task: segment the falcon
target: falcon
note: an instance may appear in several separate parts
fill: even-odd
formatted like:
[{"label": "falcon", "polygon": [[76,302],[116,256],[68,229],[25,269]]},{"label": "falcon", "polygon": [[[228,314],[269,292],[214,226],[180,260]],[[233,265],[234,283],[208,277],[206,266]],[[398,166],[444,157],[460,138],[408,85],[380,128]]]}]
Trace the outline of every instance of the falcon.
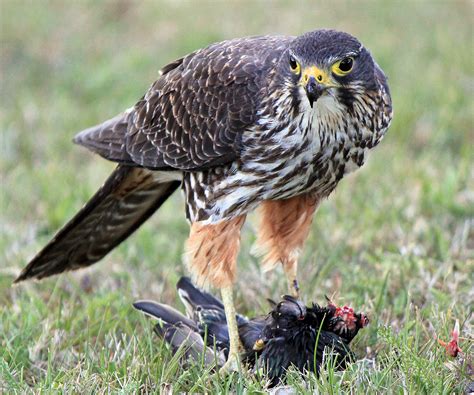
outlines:
[{"label": "falcon", "polygon": [[345,175],[363,165],[368,151],[379,143],[389,126],[392,116],[391,98],[385,75],[366,48],[354,37],[346,33],[332,30],[317,30],[298,36],[257,36],[219,42],[175,60],[161,69],[160,75],[137,104],[111,119],[79,133],[73,141],[119,165],[89,201],[26,266],[15,282],[33,278],[39,279],[55,274],[88,266],[98,261],[132,233],[158,209],[168,197],[180,187],[184,191],[186,216],[190,224],[190,234],[185,246],[184,259],[199,286],[210,285],[221,290],[229,330],[230,348],[224,371],[234,370],[239,364],[239,338],[233,299],[232,287],[236,279],[236,264],[240,241],[240,231],[248,213],[259,208],[261,221],[256,239],[256,252],[262,256],[262,266],[265,271],[282,264],[292,295],[298,296],[297,266],[298,257],[309,232],[313,215],[321,201],[329,195]]}]

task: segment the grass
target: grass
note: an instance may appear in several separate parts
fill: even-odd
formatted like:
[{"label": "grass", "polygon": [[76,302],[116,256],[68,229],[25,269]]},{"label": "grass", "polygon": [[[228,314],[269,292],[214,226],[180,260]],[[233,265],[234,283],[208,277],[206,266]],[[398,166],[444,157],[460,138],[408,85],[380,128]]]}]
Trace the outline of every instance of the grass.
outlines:
[{"label": "grass", "polygon": [[[358,338],[354,347],[359,360],[343,372],[334,371],[329,362],[320,375],[289,373],[286,383],[301,393],[462,393],[473,377],[468,368],[473,341],[474,202],[472,170],[473,124],[473,35],[471,2],[268,2],[214,2],[42,1],[0,1],[1,95],[0,124],[1,139],[0,170],[3,185],[0,197],[0,391],[7,393],[44,392],[94,393],[179,391],[257,393],[265,391],[265,382],[238,374],[228,378],[211,377],[200,365],[184,370],[176,357],[153,336],[151,323],[130,307],[133,300],[147,298],[178,305],[174,284],[184,271],[180,256],[188,228],[183,215],[183,200],[177,195],[135,235],[102,261],[89,269],[15,287],[10,284],[27,261],[88,198],[103,181],[114,166],[70,143],[77,131],[108,118],[134,103],[157,76],[157,70],[169,61],[213,41],[246,35],[273,33],[296,34],[319,27],[333,27],[353,33],[365,43],[389,77],[396,112],[391,130],[361,171],[345,179],[318,212],[300,266],[304,299],[322,301],[325,294],[368,311],[372,323]],[[254,238],[255,217],[251,217],[244,229],[236,296],[239,311],[250,314],[265,313],[265,297],[277,298],[286,289],[281,272],[260,275],[257,260],[248,253]],[[461,323],[461,344],[467,360],[450,360],[434,339],[435,334],[446,340],[457,318]]]}]

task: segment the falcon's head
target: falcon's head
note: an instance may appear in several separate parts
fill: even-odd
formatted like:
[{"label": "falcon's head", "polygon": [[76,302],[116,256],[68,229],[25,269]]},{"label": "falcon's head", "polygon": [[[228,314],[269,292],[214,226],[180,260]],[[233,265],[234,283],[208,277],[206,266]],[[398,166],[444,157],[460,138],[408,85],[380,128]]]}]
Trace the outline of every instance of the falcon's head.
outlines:
[{"label": "falcon's head", "polygon": [[384,73],[374,61],[368,50],[354,37],[347,33],[331,30],[317,30],[303,35],[296,38],[282,57],[279,67],[285,76],[285,85],[290,88],[294,105],[299,107],[299,111],[310,111],[315,110],[320,113],[335,113],[346,114],[353,111],[355,103],[365,104],[367,97],[372,101],[377,101],[377,97],[386,96],[385,102],[385,107],[380,109],[386,113],[387,117],[391,117],[391,106],[389,92]]}]

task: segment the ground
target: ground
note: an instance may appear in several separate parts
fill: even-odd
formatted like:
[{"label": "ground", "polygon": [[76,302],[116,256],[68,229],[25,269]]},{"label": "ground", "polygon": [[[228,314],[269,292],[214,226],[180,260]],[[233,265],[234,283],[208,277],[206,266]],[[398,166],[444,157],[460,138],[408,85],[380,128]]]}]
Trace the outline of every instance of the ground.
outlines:
[{"label": "ground", "polygon": [[[134,300],[148,298],[178,305],[174,284],[185,271],[181,261],[183,244],[188,232],[181,196],[176,195],[137,234],[92,268],[14,287],[10,285],[20,270],[66,220],[72,216],[104,180],[114,166],[70,142],[76,132],[112,116],[134,103],[156,77],[158,68],[170,61],[208,43],[237,36],[273,33],[297,34],[323,26],[349,31],[365,43],[388,76],[394,102],[394,120],[388,134],[360,171],[344,180],[318,212],[301,263],[301,290],[305,301],[323,301],[324,294],[368,312],[372,324],[355,340],[354,349],[360,360],[341,373],[326,365],[319,379],[312,374],[289,374],[288,383],[299,391],[330,393],[350,392],[461,393],[469,381],[468,361],[451,360],[433,338],[437,335],[446,340],[457,318],[461,325],[461,347],[468,356],[473,344],[474,182],[472,176],[473,116],[473,57],[472,2],[415,2],[335,1],[309,2],[216,2],[36,1],[4,0],[0,2],[1,100],[0,118],[2,191],[0,198],[0,391],[97,393],[165,390],[220,393],[264,391],[265,383],[238,374],[226,379],[210,375],[200,365],[184,371],[170,351],[152,334],[151,323],[130,306]],[[265,313],[267,297],[277,298],[287,289],[281,272],[260,275],[258,261],[248,252],[254,239],[255,216],[244,227],[236,296],[238,311],[249,314]]]}]

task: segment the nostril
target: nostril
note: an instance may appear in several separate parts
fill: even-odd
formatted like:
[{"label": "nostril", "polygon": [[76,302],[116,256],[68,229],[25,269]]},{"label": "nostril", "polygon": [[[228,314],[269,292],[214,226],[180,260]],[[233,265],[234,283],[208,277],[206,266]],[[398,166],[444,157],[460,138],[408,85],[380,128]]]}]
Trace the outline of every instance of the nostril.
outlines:
[{"label": "nostril", "polygon": [[321,82],[323,78],[322,75],[318,75],[317,78],[317,80]]}]

